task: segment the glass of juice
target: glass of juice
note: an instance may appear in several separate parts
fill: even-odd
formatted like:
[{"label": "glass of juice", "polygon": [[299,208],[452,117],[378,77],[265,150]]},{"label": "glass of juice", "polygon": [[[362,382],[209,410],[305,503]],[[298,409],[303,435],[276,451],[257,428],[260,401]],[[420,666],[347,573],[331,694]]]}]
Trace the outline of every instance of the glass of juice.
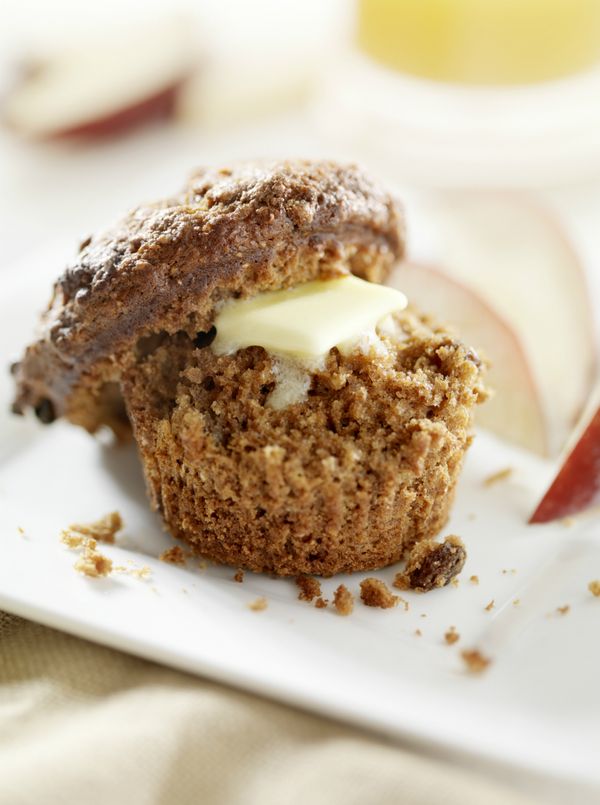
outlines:
[{"label": "glass of juice", "polygon": [[559,78],[585,69],[600,59],[600,0],[358,0],[357,38],[359,47],[373,59],[397,71],[440,81],[498,85],[529,83]]},{"label": "glass of juice", "polygon": [[430,186],[528,187],[586,180],[600,172],[600,0],[355,0],[354,45],[343,62],[323,82],[320,107],[321,130],[331,136],[339,150],[403,181]]}]

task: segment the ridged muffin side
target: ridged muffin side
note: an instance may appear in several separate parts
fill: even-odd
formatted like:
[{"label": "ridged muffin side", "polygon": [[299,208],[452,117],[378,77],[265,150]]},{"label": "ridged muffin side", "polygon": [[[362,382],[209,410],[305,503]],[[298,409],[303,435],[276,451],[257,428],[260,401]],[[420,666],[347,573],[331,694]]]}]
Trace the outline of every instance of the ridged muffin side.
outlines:
[{"label": "ridged muffin side", "polygon": [[446,332],[410,312],[395,315],[403,335],[398,341],[384,336],[384,355],[355,353],[345,356],[332,349],[323,368],[313,373],[306,399],[277,410],[268,404],[277,380],[276,360],[260,347],[247,348],[229,356],[216,356],[209,346],[197,346],[183,333],[156,346],[125,378],[124,394],[152,500],[173,535],[190,543],[199,553],[222,563],[285,575],[308,573],[323,575],[376,568],[398,561],[416,542],[436,535],[446,522],[465,451],[470,443],[473,406],[485,397],[478,357]]}]

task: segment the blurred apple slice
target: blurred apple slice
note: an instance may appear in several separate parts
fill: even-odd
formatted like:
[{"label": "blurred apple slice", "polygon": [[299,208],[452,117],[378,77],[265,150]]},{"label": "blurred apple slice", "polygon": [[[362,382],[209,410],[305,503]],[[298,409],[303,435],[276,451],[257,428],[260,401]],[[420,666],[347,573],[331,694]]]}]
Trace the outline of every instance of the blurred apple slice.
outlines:
[{"label": "blurred apple slice", "polygon": [[27,137],[44,139],[76,136],[97,137],[115,134],[148,120],[167,117],[173,114],[178,93],[194,67],[194,54],[188,31],[181,21],[173,20],[159,24],[141,24],[134,29],[113,31],[60,50],[39,59],[34,69],[24,74],[6,98],[3,107],[3,118],[10,127]]},{"label": "blurred apple slice", "polygon": [[[467,315],[464,305],[459,315],[454,315],[451,302],[440,312],[445,320],[456,323],[466,339],[482,346],[497,367],[489,379],[497,392],[496,399],[482,410],[481,421],[502,436],[543,455],[553,456],[559,453],[589,398],[596,365],[596,350],[593,317],[583,270],[576,253],[559,224],[543,207],[522,196],[493,193],[455,193],[421,210],[433,236],[428,250],[429,260],[449,277],[479,297],[512,334],[518,349],[505,337],[492,343],[489,322],[462,321]],[[428,309],[426,296],[420,304]],[[478,338],[478,328],[484,337]]]},{"label": "blurred apple slice", "polygon": [[600,407],[599,403],[600,389],[597,390],[592,403],[583,417],[567,451],[566,456],[556,476],[532,515],[529,522],[533,524],[546,523],[578,514],[600,502]]},{"label": "blurred apple slice", "polygon": [[387,282],[405,293],[411,303],[421,310],[434,316],[436,320],[454,327],[465,342],[491,361],[487,382],[497,392],[476,413],[478,423],[506,439],[538,453],[546,452],[546,437],[542,402],[522,345],[511,326],[478,294],[437,269],[429,266],[405,263],[397,267]]}]

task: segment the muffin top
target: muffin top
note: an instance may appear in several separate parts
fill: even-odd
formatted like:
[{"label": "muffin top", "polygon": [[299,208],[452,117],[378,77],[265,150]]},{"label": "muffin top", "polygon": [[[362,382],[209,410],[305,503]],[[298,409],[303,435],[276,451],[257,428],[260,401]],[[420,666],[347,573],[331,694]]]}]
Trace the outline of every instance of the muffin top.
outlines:
[{"label": "muffin top", "polygon": [[179,195],[134,209],[111,229],[84,242],[76,259],[57,280],[49,306],[42,317],[39,339],[28,347],[21,362],[13,366],[17,387],[14,409],[18,414],[31,406],[45,423],[63,415],[93,431],[104,422],[113,424],[107,407],[115,403],[120,376],[154,335],[184,332],[191,336],[211,328],[216,308],[222,301],[348,273],[381,283],[404,249],[404,217],[392,198],[355,166],[323,162],[298,161],[269,163],[243,163],[218,169],[197,169]]}]

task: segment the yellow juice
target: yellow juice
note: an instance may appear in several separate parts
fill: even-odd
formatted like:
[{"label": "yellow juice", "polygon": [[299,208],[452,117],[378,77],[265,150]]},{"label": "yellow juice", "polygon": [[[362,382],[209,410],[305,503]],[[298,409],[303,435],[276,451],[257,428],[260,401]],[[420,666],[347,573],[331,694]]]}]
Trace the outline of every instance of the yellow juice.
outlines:
[{"label": "yellow juice", "polygon": [[358,42],[363,51],[376,60],[399,71],[441,81],[487,84],[510,84],[542,81],[567,75],[587,67],[600,59],[600,0],[358,0]]}]

